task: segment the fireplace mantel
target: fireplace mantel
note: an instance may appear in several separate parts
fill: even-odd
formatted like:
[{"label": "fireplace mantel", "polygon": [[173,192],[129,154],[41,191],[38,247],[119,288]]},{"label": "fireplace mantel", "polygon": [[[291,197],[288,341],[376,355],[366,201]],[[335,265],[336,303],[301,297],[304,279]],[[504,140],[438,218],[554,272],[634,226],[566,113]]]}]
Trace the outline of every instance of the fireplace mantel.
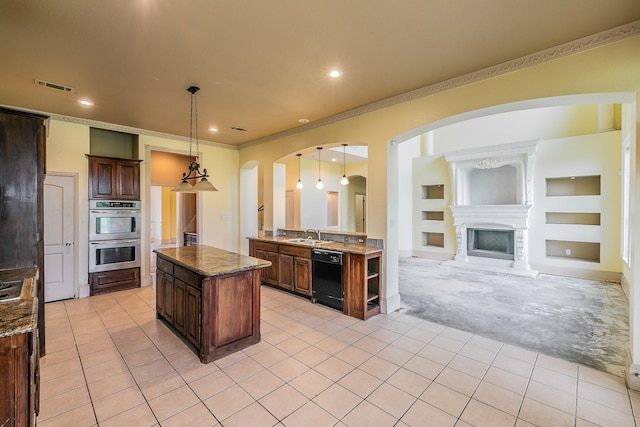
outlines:
[{"label": "fireplace mantel", "polygon": [[[530,211],[533,205],[533,177],[536,152],[540,140],[536,140],[476,148],[446,153],[445,157],[449,164],[453,194],[453,203],[450,207],[453,214],[456,231],[456,249],[455,262],[477,266],[505,267],[512,271],[531,273],[528,261],[528,220]],[[474,257],[468,253],[467,238],[469,229],[502,230],[513,230],[514,246],[514,261],[509,260]]]}]

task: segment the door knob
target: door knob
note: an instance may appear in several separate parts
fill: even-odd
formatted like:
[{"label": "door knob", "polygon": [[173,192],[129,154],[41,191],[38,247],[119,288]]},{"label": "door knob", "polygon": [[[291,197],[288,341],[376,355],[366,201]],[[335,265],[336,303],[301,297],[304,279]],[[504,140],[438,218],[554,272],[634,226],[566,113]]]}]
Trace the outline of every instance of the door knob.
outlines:
[{"label": "door knob", "polygon": [[68,247],[72,245],[71,244],[70,242],[66,242],[68,243],[64,243],[66,244],[64,245]]}]

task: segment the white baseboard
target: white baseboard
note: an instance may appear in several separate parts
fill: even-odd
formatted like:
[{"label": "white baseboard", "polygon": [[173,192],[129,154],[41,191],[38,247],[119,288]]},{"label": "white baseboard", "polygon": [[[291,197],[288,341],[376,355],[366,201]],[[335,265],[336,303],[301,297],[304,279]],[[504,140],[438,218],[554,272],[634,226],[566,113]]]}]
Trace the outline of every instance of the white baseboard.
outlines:
[{"label": "white baseboard", "polygon": [[78,293],[77,297],[80,298],[85,298],[90,296],[90,288],[89,284],[79,284],[78,289]]},{"label": "white baseboard", "polygon": [[387,314],[395,311],[401,308],[400,294],[397,293],[392,296],[381,298],[381,313]]},{"label": "white baseboard", "polygon": [[453,260],[455,254],[446,252],[441,252],[425,250],[419,250],[413,249],[411,256],[436,260],[441,261]]}]

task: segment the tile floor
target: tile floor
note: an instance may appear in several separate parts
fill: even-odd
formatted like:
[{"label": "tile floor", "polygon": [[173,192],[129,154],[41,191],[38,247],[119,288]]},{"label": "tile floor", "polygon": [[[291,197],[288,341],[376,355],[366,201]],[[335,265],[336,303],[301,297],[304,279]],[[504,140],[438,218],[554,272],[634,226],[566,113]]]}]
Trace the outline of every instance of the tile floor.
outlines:
[{"label": "tile floor", "polygon": [[153,287],[148,287],[101,296],[46,304],[47,354],[42,360],[39,427],[66,426],[255,426],[574,426],[634,426],[640,419],[633,416],[640,414],[640,393],[628,391],[622,379],[590,368],[546,356],[399,313],[379,315],[365,322],[268,287],[262,287],[262,342],[205,366],[163,323],[155,319]]}]

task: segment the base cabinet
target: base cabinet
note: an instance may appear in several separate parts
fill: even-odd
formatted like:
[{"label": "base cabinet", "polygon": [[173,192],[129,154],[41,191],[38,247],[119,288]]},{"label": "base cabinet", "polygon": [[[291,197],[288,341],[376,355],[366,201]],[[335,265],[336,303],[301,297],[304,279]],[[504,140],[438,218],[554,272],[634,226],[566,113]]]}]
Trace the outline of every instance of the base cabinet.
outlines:
[{"label": "base cabinet", "polygon": [[249,247],[249,255],[261,259],[266,260],[271,262],[273,266],[263,269],[262,281],[268,284],[279,287],[306,296],[311,296],[312,292],[311,257],[311,250],[306,248],[290,245],[280,245],[276,243],[255,241],[250,240]]},{"label": "base cabinet", "polygon": [[39,377],[37,333],[33,332],[28,332],[0,338],[0,425],[4,427],[13,427],[34,426],[38,408],[38,393]]},{"label": "base cabinet", "polygon": [[90,287],[90,296],[123,290],[136,288],[140,287],[140,268],[138,267],[133,268],[109,271],[93,273],[90,273],[89,277]]},{"label": "base cabinet", "polygon": [[365,255],[349,253],[346,258],[346,266],[344,274],[345,292],[345,314],[354,317],[365,320],[372,316],[380,313],[380,297],[381,259],[381,252],[377,252]]},{"label": "base cabinet", "polygon": [[216,276],[203,276],[159,255],[157,259],[156,292],[156,309],[158,318],[163,318],[177,333],[185,338],[196,348],[202,363],[208,363],[260,341],[260,269]]}]

